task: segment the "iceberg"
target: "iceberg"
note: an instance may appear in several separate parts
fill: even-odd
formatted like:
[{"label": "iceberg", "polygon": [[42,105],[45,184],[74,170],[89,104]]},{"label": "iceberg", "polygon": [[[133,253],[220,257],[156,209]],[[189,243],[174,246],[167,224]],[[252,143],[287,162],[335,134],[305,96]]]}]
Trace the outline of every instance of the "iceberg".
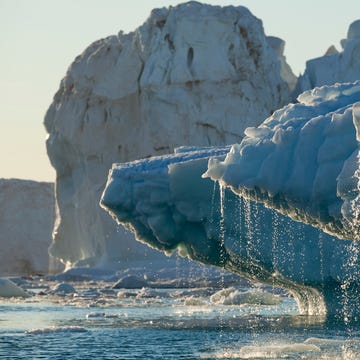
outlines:
[{"label": "iceberg", "polygon": [[1,251],[0,276],[4,276],[46,274],[50,271],[55,271],[56,264],[49,259],[48,248],[50,246],[52,238],[52,231],[55,219],[55,209],[54,184],[45,182],[38,182],[29,180],[11,179],[0,179],[0,241]]},{"label": "iceberg", "polygon": [[115,162],[126,162],[141,158],[169,153],[176,147],[183,145],[206,146],[230,144],[241,141],[245,127],[258,125],[275,110],[289,102],[294,79],[283,55],[284,43],[279,39],[270,39],[265,36],[261,21],[243,7],[205,5],[197,2],[190,2],[172,7],[154,9],[147,20],[132,33],[120,33],[94,42],[71,64],[45,116],[45,126],[48,133],[47,146],[48,155],[56,172],[56,194],[57,216],[50,253],[68,266],[110,264],[126,266],[145,257],[150,261],[160,261],[165,257],[134,241],[132,235],[115,225],[98,205],[109,168]]},{"label": "iceberg", "polygon": [[360,79],[360,20],[355,20],[349,27],[346,39],[341,40],[342,51],[338,51],[334,46],[330,46],[324,56],[311,59],[306,62],[306,68],[304,74],[299,76],[294,93],[297,95],[307,90],[324,85],[332,85],[338,82],[342,83],[349,82],[353,82]]},{"label": "iceberg", "polygon": [[325,316],[351,322],[359,316],[359,278],[360,270],[358,234],[356,206],[359,194],[358,181],[358,130],[360,91],[360,82],[350,84],[339,84],[314,89],[299,96],[297,104],[291,104],[276,112],[257,128],[252,127],[245,130],[246,136],[241,143],[230,147],[180,148],[173,154],[113,165],[100,204],[114,219],[134,232],[138,240],[168,254],[175,251],[194,260],[224,268],[261,283],[279,286],[289,290],[297,300],[301,314]]}]

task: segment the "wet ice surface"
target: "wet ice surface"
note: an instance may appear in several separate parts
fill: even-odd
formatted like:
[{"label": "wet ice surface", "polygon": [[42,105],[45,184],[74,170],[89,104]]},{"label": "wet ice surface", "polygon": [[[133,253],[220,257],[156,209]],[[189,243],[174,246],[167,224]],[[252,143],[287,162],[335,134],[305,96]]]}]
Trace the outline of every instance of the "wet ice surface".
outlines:
[{"label": "wet ice surface", "polygon": [[168,281],[158,282],[157,286],[138,288],[119,288],[119,279],[100,280],[61,278],[14,279],[33,296],[25,299],[15,298],[10,299],[0,298],[0,359],[40,358],[45,359],[207,359],[360,359],[360,330],[356,327],[341,327],[320,323],[320,319],[298,316],[295,301],[286,293],[278,289],[251,286],[245,282],[222,278],[222,286],[201,286],[189,288],[176,287],[173,280],[171,288]]}]

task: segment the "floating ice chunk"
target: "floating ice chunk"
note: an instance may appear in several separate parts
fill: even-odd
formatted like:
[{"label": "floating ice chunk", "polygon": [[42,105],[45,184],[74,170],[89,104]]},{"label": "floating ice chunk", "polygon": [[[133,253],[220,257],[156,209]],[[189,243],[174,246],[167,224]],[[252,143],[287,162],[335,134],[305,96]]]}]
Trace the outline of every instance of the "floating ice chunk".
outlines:
[{"label": "floating ice chunk", "polygon": [[82,327],[78,326],[65,326],[61,327],[57,326],[51,326],[53,327],[35,329],[31,329],[26,331],[25,333],[31,335],[39,335],[57,333],[79,333],[88,332],[88,330]]},{"label": "floating ice chunk", "polygon": [[76,292],[75,288],[71,285],[67,283],[61,283],[56,285],[55,285],[52,290],[54,293],[59,294],[71,294],[76,293]]},{"label": "floating ice chunk", "polygon": [[86,319],[102,319],[106,317],[106,313],[104,312],[91,312],[86,315]]},{"label": "floating ice chunk", "polygon": [[209,304],[203,299],[195,296],[191,296],[186,298],[185,297],[184,304],[186,306],[205,306]]},{"label": "floating ice chunk", "polygon": [[0,278],[0,297],[21,297],[25,298],[30,296],[29,294],[10,280],[5,278]]},{"label": "floating ice chunk", "polygon": [[140,289],[148,286],[148,284],[145,280],[133,275],[129,275],[122,278],[114,284],[112,288],[115,289],[119,289],[123,288],[130,289]]}]

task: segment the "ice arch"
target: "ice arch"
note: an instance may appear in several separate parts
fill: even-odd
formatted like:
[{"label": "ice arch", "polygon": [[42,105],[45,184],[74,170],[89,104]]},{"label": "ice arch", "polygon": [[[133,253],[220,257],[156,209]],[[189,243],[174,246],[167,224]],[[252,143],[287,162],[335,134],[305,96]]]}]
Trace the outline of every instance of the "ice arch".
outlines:
[{"label": "ice arch", "polygon": [[[131,228],[138,239],[161,251],[170,253],[178,249],[182,254],[200,262],[223,267],[247,277],[265,283],[278,285],[290,290],[298,300],[302,314],[334,316],[346,320],[356,319],[359,311],[359,273],[358,242],[338,238],[325,233],[320,228],[344,238],[357,238],[356,226],[357,177],[358,119],[356,102],[360,100],[360,85],[356,83],[316,89],[299,97],[299,104],[291,105],[277,112],[258,128],[249,128],[243,142],[230,148],[183,148],[171,155],[114,165],[101,201],[102,206],[119,222]],[[269,206],[281,211],[274,211]]]}]

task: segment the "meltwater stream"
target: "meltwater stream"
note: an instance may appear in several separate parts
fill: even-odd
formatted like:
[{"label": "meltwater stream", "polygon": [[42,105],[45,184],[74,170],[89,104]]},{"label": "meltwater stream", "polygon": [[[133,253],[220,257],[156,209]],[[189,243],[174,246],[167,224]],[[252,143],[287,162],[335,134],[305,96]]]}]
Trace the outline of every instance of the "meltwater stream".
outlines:
[{"label": "meltwater stream", "polygon": [[[33,295],[25,299],[0,299],[0,359],[237,359],[360,359],[360,329],[354,325],[344,326],[324,324],[311,317],[299,316],[295,300],[285,292],[275,288],[246,285],[240,278],[238,283],[233,279],[230,284],[225,275],[225,289],[204,285],[196,288],[167,288],[115,289],[111,281],[80,280],[67,282],[60,287],[57,281],[42,278],[26,279],[15,279]],[[52,290],[63,288],[64,292]]]}]

